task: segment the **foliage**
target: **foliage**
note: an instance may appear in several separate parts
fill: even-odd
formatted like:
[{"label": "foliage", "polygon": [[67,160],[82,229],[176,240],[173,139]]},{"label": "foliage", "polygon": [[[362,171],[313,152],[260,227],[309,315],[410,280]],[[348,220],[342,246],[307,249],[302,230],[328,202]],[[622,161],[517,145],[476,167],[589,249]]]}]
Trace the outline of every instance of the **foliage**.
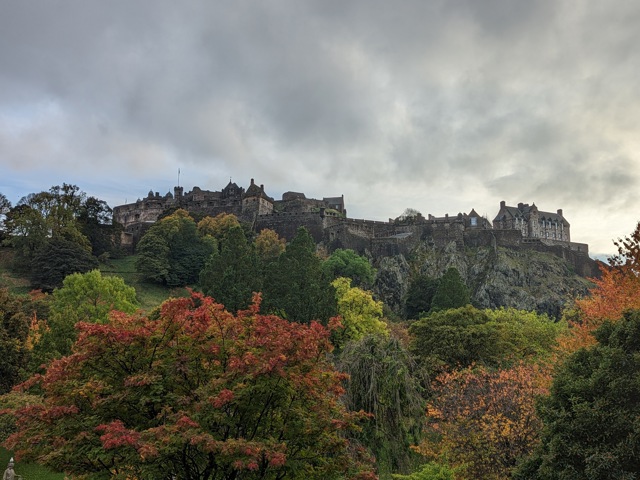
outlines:
[{"label": "foliage", "polygon": [[19,430],[4,443],[18,456],[39,461],[50,468],[73,475],[90,475],[94,478],[183,478],[187,479],[282,478],[343,478],[365,473],[369,464],[344,437],[362,415],[347,412],[341,401],[343,375],[334,370],[325,354],[330,350],[329,331],[315,322],[303,325],[258,313],[259,296],[252,308],[235,316],[207,297],[194,293],[191,298],[173,299],[163,304],[156,319],[120,314],[112,316],[108,324],[78,323],[80,334],[72,355],[52,362],[45,375],[34,377],[22,387],[41,389],[44,403],[15,410]]},{"label": "foliage", "polygon": [[485,368],[469,368],[442,374],[435,383],[433,400],[427,406],[427,419],[429,431],[417,451],[430,458],[446,458],[450,464],[464,472],[464,478],[478,478],[490,480],[507,479],[516,465],[519,458],[532,452],[539,441],[539,431],[542,425],[535,411],[534,401],[537,397],[546,393],[550,379],[549,369],[543,366],[519,364],[505,370],[492,371]]},{"label": "foliage", "polygon": [[209,216],[202,219],[197,225],[197,231],[202,236],[211,236],[217,240],[221,240],[226,235],[229,230],[236,227],[240,227],[240,223],[237,217],[233,214],[221,213],[215,217],[211,217]]},{"label": "foliage", "polygon": [[322,263],[320,259],[315,253],[316,244],[306,228],[300,227],[292,241],[287,246],[285,251],[267,271],[263,287],[265,309],[270,312],[276,312],[290,320],[305,323],[315,320],[326,322],[336,313],[336,303],[334,290],[322,269]]},{"label": "foliage", "polygon": [[424,410],[419,369],[409,353],[396,338],[382,335],[368,335],[358,340],[347,344],[341,353],[338,362],[338,367],[349,375],[345,400],[347,407],[354,411],[362,410],[372,414],[372,418],[357,435],[358,439],[371,450],[376,458],[378,471],[381,475],[396,471],[409,472],[416,462],[416,456],[409,447],[419,441],[422,427],[421,415]]},{"label": "foliage", "polygon": [[66,276],[75,273],[83,273],[98,267],[98,261],[87,249],[76,242],[60,237],[54,237],[47,241],[35,254],[31,263],[31,279],[32,285],[45,291],[51,291],[55,288],[61,286]]},{"label": "foliage", "polygon": [[64,279],[63,286],[53,292],[47,328],[33,348],[33,362],[30,370],[35,371],[42,364],[51,360],[71,353],[71,346],[75,341],[77,336],[74,327],[77,322],[106,323],[112,310],[128,313],[134,313],[139,307],[134,289],[126,285],[121,278],[113,276],[103,276],[99,270],[93,270],[84,274],[76,273],[68,276]]},{"label": "foliage", "polygon": [[331,284],[334,288],[337,302],[337,313],[341,316],[342,329],[337,330],[332,337],[335,346],[340,347],[344,346],[347,342],[360,339],[367,334],[382,335],[388,335],[387,325],[383,319],[383,304],[379,301],[375,301],[370,293],[356,287],[351,287],[351,279],[341,277],[334,280]]},{"label": "foliage", "polygon": [[610,264],[614,267],[618,267],[630,274],[637,277],[640,273],[640,222],[638,222],[634,231],[628,236],[614,241],[614,244],[619,252],[608,259]]},{"label": "foliage", "polygon": [[192,217],[185,210],[181,209],[155,223],[138,243],[137,250],[139,257],[136,263],[136,268],[146,279],[172,287],[189,285],[196,282],[206,260],[213,251],[213,244],[198,234],[196,224]]},{"label": "foliage", "polygon": [[470,303],[470,298],[469,291],[467,287],[456,268],[450,267],[439,280],[438,285],[432,299],[431,310],[444,310],[454,308],[462,307]]},{"label": "foliage", "polygon": [[324,261],[323,268],[329,278],[335,279],[339,277],[349,277],[353,282],[354,286],[367,288],[372,286],[374,281],[375,272],[368,259],[359,255],[354,251],[350,249],[336,249],[327,260]]},{"label": "foliage", "polygon": [[640,308],[640,277],[627,271],[622,267],[609,267],[602,265],[601,270],[601,277],[591,279],[595,285],[590,291],[589,297],[576,300],[576,305],[582,315],[582,322],[591,325],[594,329],[606,320],[615,320],[621,317],[624,310]]},{"label": "foliage", "polygon": [[286,242],[284,238],[282,238],[273,230],[265,228],[258,234],[254,242],[256,251],[258,257],[263,263],[267,263],[271,261],[275,261],[285,250],[286,246]]},{"label": "foliage", "polygon": [[410,332],[414,338],[411,348],[413,353],[419,357],[429,372],[436,373],[446,368],[468,367],[474,363],[490,367],[508,366],[511,362],[548,355],[553,351],[558,335],[565,331],[566,323],[554,322],[544,315],[514,309],[482,310],[469,306],[431,313],[410,325]]},{"label": "foliage", "polygon": [[418,210],[411,208],[406,208],[404,212],[398,217],[393,221],[397,224],[399,223],[406,224],[413,224],[417,223],[425,218],[421,214]]},{"label": "foliage", "polygon": [[392,476],[393,480],[454,480],[454,470],[445,465],[438,464],[438,463],[431,462],[421,466],[420,469],[408,475],[396,474]]},{"label": "foliage", "polygon": [[431,309],[433,298],[438,288],[439,280],[431,278],[425,275],[418,275],[410,281],[405,300],[405,316],[409,319],[416,319],[423,313],[428,313]]},{"label": "foliage", "polygon": [[230,228],[222,238],[220,245],[220,252],[212,254],[200,274],[200,286],[205,294],[213,297],[233,312],[247,308],[251,304],[253,293],[261,290],[261,279],[258,271],[257,258],[253,245],[249,244],[241,227],[237,225]]},{"label": "foliage", "polygon": [[[3,233],[4,229],[4,219],[6,214],[10,211],[11,207],[11,203],[4,194],[0,193],[0,235]],[[3,238],[0,236],[0,241]]]},{"label": "foliage", "polygon": [[25,307],[25,298],[10,294],[7,289],[0,289],[0,359],[0,394],[8,392],[21,378],[22,370],[29,354],[27,345],[27,341],[31,319]]},{"label": "foliage", "polygon": [[540,447],[529,461],[521,467],[515,479],[584,479],[591,480],[607,478],[626,479],[639,478],[640,468],[640,310],[626,312],[616,323],[606,322],[594,333],[599,343],[591,348],[578,350],[559,368],[552,383],[549,396],[539,404],[539,413],[544,423]]},{"label": "foliage", "polygon": [[105,253],[113,254],[117,253],[118,237],[122,227],[113,224],[112,219],[112,210],[106,202],[95,197],[89,197],[83,202],[78,215],[78,222],[79,228],[83,235],[89,240],[92,250],[93,256],[99,256]]}]

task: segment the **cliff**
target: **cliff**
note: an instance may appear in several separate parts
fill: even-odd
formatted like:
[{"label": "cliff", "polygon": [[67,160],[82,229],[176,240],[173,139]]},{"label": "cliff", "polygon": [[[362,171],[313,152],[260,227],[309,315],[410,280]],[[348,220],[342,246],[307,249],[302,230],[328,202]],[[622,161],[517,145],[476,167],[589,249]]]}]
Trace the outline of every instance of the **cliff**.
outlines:
[{"label": "cliff", "polygon": [[453,242],[442,249],[422,243],[407,254],[400,254],[381,258],[375,263],[378,271],[374,288],[377,295],[396,313],[401,313],[404,306],[404,301],[411,275],[418,273],[437,279],[450,267],[456,267],[469,288],[473,304],[479,308],[511,307],[545,313],[553,317],[559,317],[561,310],[577,296],[587,295],[591,282],[577,273],[573,264],[560,256],[531,249],[519,249],[496,247],[460,248]]}]

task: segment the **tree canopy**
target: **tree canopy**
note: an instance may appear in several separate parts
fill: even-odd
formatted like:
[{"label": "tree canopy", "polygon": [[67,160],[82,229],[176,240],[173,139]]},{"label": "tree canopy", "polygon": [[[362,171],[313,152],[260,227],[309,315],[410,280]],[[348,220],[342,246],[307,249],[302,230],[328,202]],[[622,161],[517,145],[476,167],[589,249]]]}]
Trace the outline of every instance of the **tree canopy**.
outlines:
[{"label": "tree canopy", "polygon": [[258,313],[258,298],[250,309],[233,315],[207,297],[194,293],[191,298],[171,299],[162,305],[157,319],[125,314],[113,315],[107,324],[78,323],[79,337],[70,356],[52,362],[43,376],[35,376],[21,387],[42,392],[42,403],[14,410],[19,430],[4,444],[25,459],[34,459],[57,471],[100,478],[116,478],[251,479],[372,477],[368,458],[345,438],[362,414],[348,413],[340,399],[344,375],[337,372],[328,361],[329,331],[314,321],[307,326]]},{"label": "tree canopy", "polygon": [[136,268],[148,280],[172,287],[195,284],[207,258],[213,253],[215,245],[208,241],[203,236],[198,234],[196,223],[187,211],[180,209],[156,222],[141,239],[137,246],[138,258],[136,262]]},{"label": "tree canopy", "polygon": [[538,409],[544,425],[540,447],[534,456],[522,466],[515,478],[522,479],[568,480],[577,478],[591,480],[607,478],[630,479],[640,477],[640,310],[626,312],[623,317],[614,323],[606,321],[595,333],[598,343],[591,348],[579,350],[569,357],[556,373],[550,389],[550,395],[541,402]]},{"label": "tree canopy", "polygon": [[439,280],[436,290],[432,298],[431,310],[444,310],[454,308],[462,307],[470,303],[470,298],[469,291],[464,281],[455,267],[450,267]]},{"label": "tree canopy", "polygon": [[337,249],[323,262],[323,268],[329,277],[333,279],[340,277],[347,277],[351,279],[354,286],[358,287],[369,288],[373,285],[375,272],[368,259],[359,255],[354,251],[350,249]]}]

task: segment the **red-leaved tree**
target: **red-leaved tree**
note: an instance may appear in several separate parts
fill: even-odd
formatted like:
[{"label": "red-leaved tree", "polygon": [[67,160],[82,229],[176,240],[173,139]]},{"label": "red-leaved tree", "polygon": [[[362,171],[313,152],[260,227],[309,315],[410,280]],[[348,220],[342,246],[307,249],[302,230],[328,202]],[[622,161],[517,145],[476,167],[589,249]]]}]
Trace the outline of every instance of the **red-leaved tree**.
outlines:
[{"label": "red-leaved tree", "polygon": [[51,363],[45,375],[33,377],[19,388],[42,394],[42,403],[14,410],[18,429],[4,444],[19,457],[36,460],[52,469],[90,478],[155,479],[255,479],[361,477],[372,476],[368,457],[345,439],[362,415],[346,411],[340,400],[344,375],[334,370],[327,358],[330,332],[318,323],[303,325],[260,314],[258,295],[250,309],[234,316],[210,298],[194,293],[190,298],[172,299],[163,304],[158,318],[113,313],[109,324],[78,323],[79,337],[71,355]]}]

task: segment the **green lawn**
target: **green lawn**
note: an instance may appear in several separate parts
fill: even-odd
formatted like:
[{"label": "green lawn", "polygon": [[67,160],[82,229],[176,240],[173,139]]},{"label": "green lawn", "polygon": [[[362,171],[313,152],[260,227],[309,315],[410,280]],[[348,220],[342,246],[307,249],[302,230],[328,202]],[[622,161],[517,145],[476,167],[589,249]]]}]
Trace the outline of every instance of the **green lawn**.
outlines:
[{"label": "green lawn", "polygon": [[[65,475],[51,472],[45,468],[37,464],[16,462],[14,465],[14,470],[16,474],[22,476],[22,480],[65,480]],[[12,455],[10,452],[3,448],[0,448],[0,472],[4,472]]]},{"label": "green lawn", "polygon": [[100,269],[104,275],[115,275],[123,278],[126,284],[135,288],[138,300],[143,310],[148,311],[158,306],[165,300],[170,297],[179,297],[188,295],[187,289],[179,288],[169,289],[160,285],[147,282],[144,281],[135,269],[135,262],[137,257],[134,255],[118,259],[109,260],[107,264],[101,264]]}]

